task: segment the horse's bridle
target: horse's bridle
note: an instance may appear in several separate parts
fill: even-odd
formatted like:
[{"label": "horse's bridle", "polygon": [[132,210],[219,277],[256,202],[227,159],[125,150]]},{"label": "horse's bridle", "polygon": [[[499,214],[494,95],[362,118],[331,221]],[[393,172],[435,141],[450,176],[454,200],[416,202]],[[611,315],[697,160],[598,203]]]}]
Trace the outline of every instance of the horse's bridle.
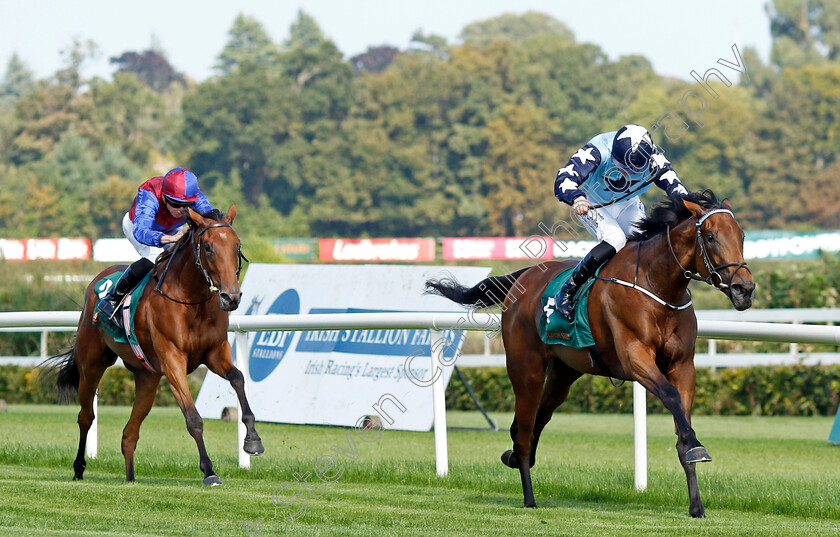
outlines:
[{"label": "horse's bridle", "polygon": [[[729,214],[734,219],[733,213],[729,209],[718,208],[709,211],[698,218],[695,226],[696,230],[697,246],[700,250],[701,258],[709,274],[706,278],[702,277],[698,272],[689,270],[680,263],[671,243],[670,235],[671,227],[666,233],[667,240],[669,248],[677,264],[683,272],[685,278],[704,282],[721,290],[725,290],[729,288],[736,272],[742,268],[751,273],[746,262],[738,263],[730,263],[717,266],[713,265],[709,257],[706,247],[706,242],[702,235],[701,227],[705,220],[714,214],[721,213]],[[718,271],[733,266],[737,268],[731,272],[726,280]]]},{"label": "horse's bridle", "polygon": [[[218,287],[214,285],[208,273],[201,263],[200,249],[201,243],[201,236],[207,231],[212,228],[223,227],[232,228],[231,224],[221,223],[217,223],[203,228],[196,234],[191,229],[191,234],[195,234],[197,240],[193,241],[191,237],[191,242],[193,243],[195,256],[197,266],[201,272],[209,286],[210,293],[215,293],[219,291]],[[240,247],[237,252],[238,260],[238,265],[236,273],[238,279],[241,273],[242,263],[243,260],[248,261],[242,253]]]},{"label": "horse's bridle", "polygon": [[[216,223],[203,228],[196,233],[195,229],[191,227],[188,237],[188,241],[193,245],[193,249],[196,265],[208,284],[211,293],[209,297],[201,301],[193,302],[186,302],[175,299],[162,292],[162,285],[174,255],[171,255],[160,277],[155,290],[163,296],[175,302],[188,305],[200,304],[209,300],[220,289],[213,283],[209,274],[202,264],[200,252],[201,242],[201,237],[203,233],[212,228],[223,227],[232,228],[231,224],[221,223]],[[248,259],[241,253],[241,245],[237,252],[238,258],[238,265],[236,273],[238,279],[240,276],[243,260],[248,262]]]}]

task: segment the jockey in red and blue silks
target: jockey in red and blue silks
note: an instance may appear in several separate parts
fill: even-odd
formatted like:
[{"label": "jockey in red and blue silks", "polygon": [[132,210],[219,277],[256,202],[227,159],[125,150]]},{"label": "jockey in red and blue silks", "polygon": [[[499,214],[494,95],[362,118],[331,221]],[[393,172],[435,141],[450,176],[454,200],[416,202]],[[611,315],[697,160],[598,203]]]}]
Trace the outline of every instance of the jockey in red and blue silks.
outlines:
[{"label": "jockey in red and blue silks", "polygon": [[196,176],[191,171],[180,168],[175,168],[162,177],[153,177],[140,186],[132,207],[123,220],[123,231],[143,258],[154,261],[164,245],[178,240],[177,231],[186,221],[180,214],[180,208],[191,206],[196,212],[203,214],[213,209],[207,198],[199,189]]},{"label": "jockey in red and blue silks", "polygon": [[125,235],[141,257],[124,271],[118,282],[109,289],[106,295],[102,297],[97,306],[99,310],[119,326],[122,320],[115,314],[125,295],[139,283],[154,265],[154,261],[167,245],[174,244],[186,233],[185,219],[182,213],[185,207],[190,207],[201,215],[214,209],[199,187],[196,176],[193,172],[180,167],[171,170],[163,176],[153,177],[141,185],[129,212],[123,217],[122,228]]}]

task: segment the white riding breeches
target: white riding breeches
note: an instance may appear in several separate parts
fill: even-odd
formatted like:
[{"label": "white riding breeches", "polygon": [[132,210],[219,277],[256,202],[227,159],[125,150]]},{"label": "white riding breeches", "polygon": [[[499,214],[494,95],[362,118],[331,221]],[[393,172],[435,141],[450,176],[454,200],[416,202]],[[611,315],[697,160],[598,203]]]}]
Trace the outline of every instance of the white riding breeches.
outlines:
[{"label": "white riding breeches", "polygon": [[645,208],[637,195],[636,197],[602,208],[589,210],[586,214],[580,217],[587,230],[600,241],[605,241],[614,247],[617,252],[626,244],[628,235],[635,231],[634,225],[645,216]]},{"label": "white riding breeches", "polygon": [[158,247],[142,244],[135,238],[133,233],[134,225],[130,217],[129,213],[126,213],[122,222],[122,228],[125,235],[140,256],[146,258],[154,263],[159,254],[164,250]]}]

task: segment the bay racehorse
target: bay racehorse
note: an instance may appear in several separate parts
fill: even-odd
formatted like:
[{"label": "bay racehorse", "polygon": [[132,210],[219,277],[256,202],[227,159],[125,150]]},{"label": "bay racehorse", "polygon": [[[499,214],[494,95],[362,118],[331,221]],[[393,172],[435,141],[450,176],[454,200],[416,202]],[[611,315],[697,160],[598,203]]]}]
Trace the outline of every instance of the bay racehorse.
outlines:
[{"label": "bay racehorse", "polygon": [[678,457],[687,478],[691,516],[702,517],[705,513],[697,482],[695,463],[712,460],[707,451],[698,440],[690,422],[695,390],[695,367],[693,361],[698,326],[687,288],[691,279],[703,281],[720,289],[738,311],[751,307],[755,284],[743,258],[743,231],[737,223],[726,200],[719,202],[710,190],[690,195],[688,200],[672,200],[652,210],[639,224],[625,247],[603,268],[593,285],[586,306],[595,346],[582,350],[543,343],[539,332],[540,316],[544,314],[540,295],[555,275],[575,265],[575,261],[550,262],[529,267],[505,276],[493,276],[468,289],[450,278],[427,281],[427,292],[439,294],[461,304],[482,307],[502,304],[501,326],[508,374],[515,394],[515,416],[510,431],[514,447],[502,455],[503,464],[520,471],[525,507],[536,507],[530,475],[540,435],[556,408],[565,400],[573,383],[585,373],[638,382],[659,399],[674,417]]},{"label": "bay racehorse", "polygon": [[197,444],[204,485],[220,485],[221,481],[214,471],[203,441],[203,424],[188,388],[187,375],[203,363],[211,371],[228,380],[236,393],[242,408],[242,420],[247,429],[244,448],[250,454],[260,454],[265,450],[254,426],[254,416],[245,397],[243,375],[232,363],[231,349],[227,337],[229,312],[237,308],[241,297],[239,278],[242,257],[240,240],[231,226],[237,212],[234,205],[225,216],[216,209],[202,216],[190,209],[185,214],[189,230],[174,247],[159,256],[151,278],[137,306],[134,323],[137,341],[147,361],[143,363],[128,343],[119,343],[103,329],[92,323],[99,297],[94,285],[104,277],[126,267],[122,265],[109,267],[99,274],[87,288],[75,342],[71,350],[52,359],[58,370],[57,386],[64,392],[77,392],[81,409],[78,416],[80,438],[74,466],[74,480],[82,479],[86,467],[85,450],[88,432],[94,417],[94,396],[105,369],[114,364],[118,355],[133,374],[135,382],[135,398],[129,421],[123,430],[122,445],[127,481],[135,481],[134,457],[140,426],[152,407],[161,377],[166,376],[179,406],[185,417],[188,431]]}]

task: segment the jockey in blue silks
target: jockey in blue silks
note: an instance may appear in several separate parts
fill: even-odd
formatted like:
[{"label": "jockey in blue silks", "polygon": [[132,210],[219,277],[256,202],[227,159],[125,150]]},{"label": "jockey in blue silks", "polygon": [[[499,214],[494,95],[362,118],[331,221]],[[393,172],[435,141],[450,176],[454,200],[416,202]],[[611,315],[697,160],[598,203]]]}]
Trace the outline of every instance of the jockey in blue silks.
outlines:
[{"label": "jockey in blue silks", "polygon": [[[639,196],[649,189],[650,184],[641,186],[650,179],[670,197],[683,197],[688,193],[662,152],[654,143],[649,132],[642,126],[629,124],[616,131],[604,133],[594,137],[571,157],[566,166],[558,171],[554,188],[555,196],[562,202],[572,206],[574,213],[580,217],[588,231],[600,241],[576,266],[571,276],[555,297],[555,307],[567,320],[572,321],[574,310],[574,296],[578,288],[625,245],[635,223],[645,216],[645,210]],[[593,209],[593,204],[611,203],[608,207]]]},{"label": "jockey in blue silks", "polygon": [[201,214],[211,211],[213,207],[199,188],[196,176],[193,172],[179,167],[172,170],[163,176],[153,177],[141,185],[130,209],[125,215],[122,222],[122,228],[125,235],[141,257],[126,269],[118,281],[98,303],[97,309],[121,327],[120,315],[116,315],[117,309],[126,294],[134,288],[154,266],[155,259],[169,245],[173,245],[186,233],[184,209],[189,207]]}]

